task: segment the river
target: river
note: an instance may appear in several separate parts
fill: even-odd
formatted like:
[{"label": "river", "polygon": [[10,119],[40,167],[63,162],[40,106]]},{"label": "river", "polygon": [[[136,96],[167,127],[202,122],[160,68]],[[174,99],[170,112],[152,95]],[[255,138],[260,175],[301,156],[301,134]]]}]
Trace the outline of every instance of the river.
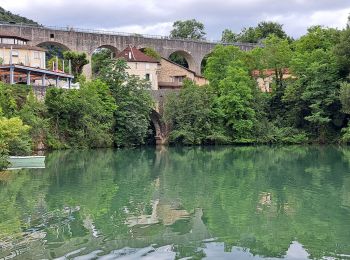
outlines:
[{"label": "river", "polygon": [[27,169],[0,173],[0,259],[178,259],[190,257],[200,259],[350,259],[350,148],[328,146],[228,147],[174,147],[107,150],[64,151],[47,154],[45,169]]}]

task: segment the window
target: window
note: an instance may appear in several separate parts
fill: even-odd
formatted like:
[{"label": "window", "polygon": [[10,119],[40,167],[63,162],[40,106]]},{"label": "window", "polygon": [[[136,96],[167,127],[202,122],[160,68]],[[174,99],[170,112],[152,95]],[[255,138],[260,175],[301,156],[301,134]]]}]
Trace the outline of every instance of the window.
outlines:
[{"label": "window", "polygon": [[174,78],[174,82],[181,83],[182,83],[185,78],[185,76],[175,76]]},{"label": "window", "polygon": [[146,74],[145,75],[145,79],[149,81],[150,79],[150,74],[148,73]]},{"label": "window", "polygon": [[146,69],[150,69],[150,64],[146,63],[145,66]]},{"label": "window", "polygon": [[11,38],[3,38],[2,41],[3,44],[15,44],[15,40]]},{"label": "window", "polygon": [[12,57],[18,57],[19,55],[18,51],[16,50],[12,50]]},{"label": "window", "polygon": [[54,39],[54,34],[51,33],[50,35],[50,39]]},{"label": "window", "polygon": [[34,54],[34,59],[40,59],[40,53],[37,51],[35,51]]}]

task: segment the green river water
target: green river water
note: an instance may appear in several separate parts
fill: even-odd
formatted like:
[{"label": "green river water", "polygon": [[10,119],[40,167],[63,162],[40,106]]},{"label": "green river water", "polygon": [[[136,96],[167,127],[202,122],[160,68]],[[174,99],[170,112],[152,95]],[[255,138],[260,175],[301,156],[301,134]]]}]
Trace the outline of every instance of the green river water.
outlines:
[{"label": "green river water", "polygon": [[344,147],[318,146],[264,147],[206,147],[184,148],[170,147],[158,149],[150,147],[137,149],[71,151],[55,152],[46,155],[46,169],[27,169],[0,173],[0,259],[181,259],[350,259],[350,148]]}]

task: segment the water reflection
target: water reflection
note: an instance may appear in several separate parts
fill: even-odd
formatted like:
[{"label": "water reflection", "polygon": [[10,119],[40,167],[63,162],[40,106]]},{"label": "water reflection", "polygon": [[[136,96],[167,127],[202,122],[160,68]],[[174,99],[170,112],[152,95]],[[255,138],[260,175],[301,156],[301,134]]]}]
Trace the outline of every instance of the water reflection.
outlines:
[{"label": "water reflection", "polygon": [[171,259],[188,257],[218,259],[263,259],[317,259],[325,257],[344,259],[350,256],[350,167],[350,148],[324,147],[199,147],[195,148],[165,148],[158,150],[150,148],[126,150],[73,151],[57,152],[47,155],[46,169],[5,172],[0,174],[0,258],[47,259],[80,259],[107,259],[122,258]]}]

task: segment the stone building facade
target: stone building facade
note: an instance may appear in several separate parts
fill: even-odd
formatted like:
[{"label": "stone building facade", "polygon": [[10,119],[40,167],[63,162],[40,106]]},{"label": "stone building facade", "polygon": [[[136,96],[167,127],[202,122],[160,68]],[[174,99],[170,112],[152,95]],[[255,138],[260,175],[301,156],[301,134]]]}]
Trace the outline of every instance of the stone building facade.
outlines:
[{"label": "stone building facade", "polygon": [[198,75],[193,71],[179,65],[175,63],[170,60],[163,58],[161,58],[160,65],[160,70],[158,78],[158,83],[159,89],[174,89],[181,88],[183,84],[184,79],[189,79],[196,83],[197,85],[202,86],[209,83],[204,77]]},{"label": "stone building facade", "polygon": [[139,50],[135,47],[129,46],[117,55],[117,58],[121,58],[126,60],[128,67],[127,71],[130,75],[134,75],[138,76],[142,79],[150,80],[152,90],[158,90],[158,75],[160,68],[160,63],[153,58],[146,55]]},{"label": "stone building facade", "polygon": [[28,44],[29,40],[18,36],[0,34],[0,57],[2,61],[2,64],[21,64],[26,66],[42,68],[45,69],[46,67],[45,53],[45,49],[36,46],[32,46]]}]

